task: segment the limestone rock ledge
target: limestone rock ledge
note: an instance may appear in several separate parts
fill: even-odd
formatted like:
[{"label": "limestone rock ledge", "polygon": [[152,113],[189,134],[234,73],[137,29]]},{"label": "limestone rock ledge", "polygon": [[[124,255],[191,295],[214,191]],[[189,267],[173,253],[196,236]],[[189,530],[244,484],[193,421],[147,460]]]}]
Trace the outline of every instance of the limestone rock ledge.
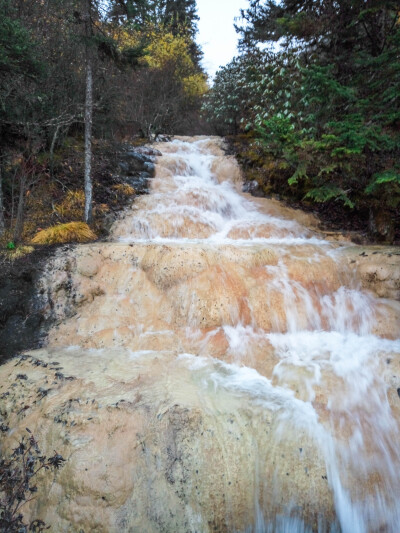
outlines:
[{"label": "limestone rock ledge", "polygon": [[[324,460],[314,440],[305,428],[279,422],[279,409],[268,409],[246,396],[240,396],[232,389],[204,384],[203,370],[196,359],[177,358],[174,352],[155,352],[144,356],[120,351],[83,351],[67,349],[63,351],[35,351],[0,367],[0,405],[2,422],[11,428],[0,436],[1,451],[12,450],[27,427],[33,432],[45,454],[59,452],[67,461],[55,474],[49,473],[38,481],[38,493],[23,509],[26,519],[41,518],[58,533],[165,532],[182,533],[200,531],[205,533],[254,530],[257,501],[263,502],[269,519],[289,511],[290,503],[295,500],[297,513],[315,530],[320,522],[334,523],[333,499]],[[209,360],[210,371],[220,373],[220,363]],[[277,427],[285,429],[277,439]]]},{"label": "limestone rock ledge", "polygon": [[400,247],[386,246],[352,246],[341,250],[340,254],[347,259],[349,265],[360,278],[363,289],[371,291],[379,298],[386,298],[400,301]]}]

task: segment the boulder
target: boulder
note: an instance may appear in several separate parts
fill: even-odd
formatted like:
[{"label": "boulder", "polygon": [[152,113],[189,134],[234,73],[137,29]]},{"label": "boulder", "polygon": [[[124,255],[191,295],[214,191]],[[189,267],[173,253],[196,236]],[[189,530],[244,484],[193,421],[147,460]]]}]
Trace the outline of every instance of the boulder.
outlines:
[{"label": "boulder", "polygon": [[152,147],[146,146],[143,146],[135,148],[135,152],[151,157],[157,157],[162,156],[162,153],[158,150]]},{"label": "boulder", "polygon": [[369,227],[369,232],[372,237],[378,242],[393,243],[395,235],[395,223],[393,215],[391,213],[380,208],[375,208],[370,210]]},{"label": "boulder", "polygon": [[138,173],[134,176],[128,176],[124,177],[124,181],[130,185],[134,188],[136,194],[147,194],[149,191],[149,180],[152,176],[147,172],[143,171]]}]

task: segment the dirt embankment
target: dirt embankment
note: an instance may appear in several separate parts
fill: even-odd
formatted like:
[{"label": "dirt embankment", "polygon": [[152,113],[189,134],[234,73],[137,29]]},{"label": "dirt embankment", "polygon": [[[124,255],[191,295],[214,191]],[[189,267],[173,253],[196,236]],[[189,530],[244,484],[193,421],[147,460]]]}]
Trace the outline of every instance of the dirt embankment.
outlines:
[{"label": "dirt embankment", "polygon": [[335,198],[321,203],[311,201],[305,197],[305,191],[300,188],[289,186],[288,177],[284,177],[284,171],[279,165],[278,161],[266,161],[265,156],[252,142],[250,138],[244,135],[226,137],[227,153],[235,156],[242,170],[244,183],[243,190],[256,197],[274,198],[285,203],[289,206],[313,214],[320,219],[320,230],[327,231],[342,232],[349,236],[354,243],[363,245],[382,243],[400,246],[400,209],[385,214],[378,206],[364,202],[353,208],[347,207]]}]

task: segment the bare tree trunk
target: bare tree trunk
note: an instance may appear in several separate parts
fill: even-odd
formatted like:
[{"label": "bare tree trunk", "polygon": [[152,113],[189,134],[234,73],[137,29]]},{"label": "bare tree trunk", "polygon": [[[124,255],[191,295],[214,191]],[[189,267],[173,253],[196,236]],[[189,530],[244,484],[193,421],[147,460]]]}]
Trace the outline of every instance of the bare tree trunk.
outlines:
[{"label": "bare tree trunk", "polygon": [[57,125],[56,129],[53,136],[50,148],[50,174],[53,179],[54,176],[54,152],[57,139],[60,128],[60,125]]},{"label": "bare tree trunk", "polygon": [[15,188],[16,170],[13,175],[11,187],[11,226],[14,218],[15,205]]},{"label": "bare tree trunk", "polygon": [[[90,47],[88,41],[86,44],[86,88],[85,111],[85,139],[84,174],[85,205],[84,214],[84,221],[91,224],[92,218],[92,189],[93,189],[91,172],[92,154],[92,133],[93,111],[93,84],[92,61]],[[91,35],[90,0],[86,0],[85,27],[85,35],[87,40]]]},{"label": "bare tree trunk", "polygon": [[0,163],[0,238],[3,233],[4,233],[5,229],[4,206],[3,192],[2,183],[2,167]]},{"label": "bare tree trunk", "polygon": [[26,175],[21,175],[20,184],[19,197],[17,211],[16,222],[14,230],[13,239],[14,242],[18,242],[20,239],[22,234],[24,223],[25,200],[25,196],[27,179]]}]

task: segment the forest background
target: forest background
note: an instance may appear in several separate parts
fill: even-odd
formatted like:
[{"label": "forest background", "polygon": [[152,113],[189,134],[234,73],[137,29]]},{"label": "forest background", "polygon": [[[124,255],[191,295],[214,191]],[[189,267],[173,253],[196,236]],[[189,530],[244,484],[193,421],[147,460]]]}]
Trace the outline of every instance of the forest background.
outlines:
[{"label": "forest background", "polygon": [[0,148],[0,237],[2,246],[14,247],[17,242],[29,241],[37,231],[47,226],[85,219],[99,233],[99,222],[114,205],[134,196],[135,191],[114,178],[110,163],[124,141],[139,145],[159,134],[217,134],[227,136],[243,168],[249,189],[257,194],[274,195],[309,209],[317,209],[326,219],[352,229],[362,229],[371,239],[393,242],[399,239],[400,169],[400,23],[398,3],[380,0],[300,1],[249,0],[248,8],[243,10],[237,28],[240,38],[239,55],[219,70],[211,88],[201,65],[202,51],[196,42],[197,20],[196,0],[0,0]]}]

